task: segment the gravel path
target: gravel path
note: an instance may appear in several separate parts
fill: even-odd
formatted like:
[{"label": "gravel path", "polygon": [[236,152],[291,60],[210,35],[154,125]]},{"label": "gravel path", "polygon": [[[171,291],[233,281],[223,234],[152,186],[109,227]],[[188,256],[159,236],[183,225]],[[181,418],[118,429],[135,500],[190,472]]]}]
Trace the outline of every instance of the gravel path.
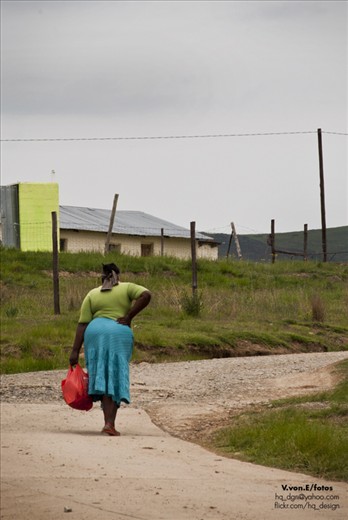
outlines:
[{"label": "gravel path", "polygon": [[[131,385],[132,407],[145,409],[156,424],[173,435],[193,440],[212,428],[223,424],[240,410],[279,398],[310,393],[330,388],[335,382],[335,376],[332,371],[332,365],[348,357],[348,351],[325,353],[314,353],[230,358],[185,362],[155,364],[143,363],[131,365]],[[1,376],[1,387],[0,394],[2,402],[13,402],[44,403],[61,400],[60,382],[65,376],[67,371],[54,371],[8,375]]]},{"label": "gravel path", "polygon": [[[336,381],[334,364],[348,357],[348,352],[299,354],[246,357],[177,363],[155,364],[131,364],[132,406],[120,410],[118,421],[122,436],[115,438],[101,435],[102,414],[97,404],[89,413],[76,412],[62,402],[60,383],[68,370],[1,376],[2,417],[1,431],[2,465],[2,519],[60,520],[69,512],[69,517],[88,520],[100,519],[174,520],[253,520],[257,519],[282,520],[313,520],[321,517],[327,520],[344,520],[347,516],[346,483],[319,480],[311,476],[241,462],[220,456],[198,446],[205,445],[212,429],[225,423],[242,410],[260,405],[278,397],[301,394],[330,388]],[[333,494],[322,493],[308,503],[319,508],[293,511],[274,506],[276,497],[286,497],[284,485],[296,489],[306,489],[314,484],[321,490],[326,486]],[[303,498],[296,493],[297,499],[288,503],[303,507]],[[280,507],[286,505],[282,498],[276,499]],[[302,496],[313,496],[311,491]],[[330,509],[321,510],[322,504]]]}]

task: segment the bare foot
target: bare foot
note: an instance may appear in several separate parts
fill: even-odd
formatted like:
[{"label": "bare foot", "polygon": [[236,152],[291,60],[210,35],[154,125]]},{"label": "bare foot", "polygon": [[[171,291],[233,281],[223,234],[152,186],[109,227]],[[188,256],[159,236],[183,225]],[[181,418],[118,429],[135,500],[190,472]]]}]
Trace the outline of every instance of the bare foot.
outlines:
[{"label": "bare foot", "polygon": [[114,427],[114,426],[107,424],[107,426],[106,424],[102,430],[102,433],[112,436],[120,436],[120,432],[117,431]]}]

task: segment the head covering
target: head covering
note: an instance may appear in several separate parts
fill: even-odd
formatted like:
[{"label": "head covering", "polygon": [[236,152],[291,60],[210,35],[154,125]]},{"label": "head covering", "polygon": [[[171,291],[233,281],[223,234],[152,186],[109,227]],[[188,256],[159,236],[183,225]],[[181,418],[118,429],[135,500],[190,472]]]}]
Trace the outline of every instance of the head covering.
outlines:
[{"label": "head covering", "polygon": [[119,268],[113,263],[109,263],[111,264],[102,264],[103,271],[102,278],[102,284],[101,291],[105,291],[110,290],[115,286],[118,285],[119,281],[118,276],[120,272]]}]

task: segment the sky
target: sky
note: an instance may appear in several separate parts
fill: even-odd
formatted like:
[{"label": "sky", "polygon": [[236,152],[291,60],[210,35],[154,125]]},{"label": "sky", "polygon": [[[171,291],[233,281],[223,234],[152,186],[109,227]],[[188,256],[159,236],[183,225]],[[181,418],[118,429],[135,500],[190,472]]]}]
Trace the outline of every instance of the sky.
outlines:
[{"label": "sky", "polygon": [[317,129],[322,129],[326,222],[328,228],[348,225],[348,92],[347,1],[115,1],[59,1],[1,1],[1,186],[22,182],[58,182],[60,205],[111,209],[115,193],[119,195],[117,209],[142,211],[187,228],[195,221],[197,230],[214,233],[230,233],[233,221],[238,234],[269,233],[274,218],[276,232],[321,228],[318,144]]}]

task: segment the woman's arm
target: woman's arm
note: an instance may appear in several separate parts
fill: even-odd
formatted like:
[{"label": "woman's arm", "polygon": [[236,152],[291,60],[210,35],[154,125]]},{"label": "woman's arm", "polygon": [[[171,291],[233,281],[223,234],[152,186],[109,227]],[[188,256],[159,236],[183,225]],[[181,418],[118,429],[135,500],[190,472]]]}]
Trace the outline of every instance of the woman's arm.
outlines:
[{"label": "woman's arm", "polygon": [[128,313],[123,317],[118,318],[117,320],[119,324],[130,326],[131,324],[132,319],[142,310],[148,305],[151,299],[151,292],[149,291],[144,291],[135,301]]},{"label": "woman's arm", "polygon": [[78,323],[76,330],[74,343],[73,346],[70,356],[69,361],[71,366],[73,366],[77,364],[78,363],[79,355],[83,342],[84,338],[84,333],[88,325],[88,323]]}]

